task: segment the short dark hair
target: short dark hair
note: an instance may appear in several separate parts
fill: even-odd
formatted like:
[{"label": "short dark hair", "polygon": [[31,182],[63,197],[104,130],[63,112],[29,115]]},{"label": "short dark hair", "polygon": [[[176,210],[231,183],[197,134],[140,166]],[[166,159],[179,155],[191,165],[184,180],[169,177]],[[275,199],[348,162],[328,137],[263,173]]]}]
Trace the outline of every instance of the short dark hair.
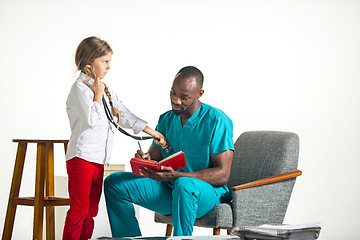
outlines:
[{"label": "short dark hair", "polygon": [[187,78],[194,77],[196,81],[197,85],[199,85],[201,90],[203,86],[204,77],[201,71],[197,68],[193,66],[186,66],[179,70],[179,71],[176,76],[179,77],[181,77],[181,79],[185,79]]}]

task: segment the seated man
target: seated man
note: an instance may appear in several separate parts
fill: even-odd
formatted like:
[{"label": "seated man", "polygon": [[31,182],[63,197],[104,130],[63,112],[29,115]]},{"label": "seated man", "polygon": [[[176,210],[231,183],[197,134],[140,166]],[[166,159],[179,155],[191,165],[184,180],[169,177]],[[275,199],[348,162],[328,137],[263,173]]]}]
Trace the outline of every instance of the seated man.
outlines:
[{"label": "seated man", "polygon": [[161,160],[178,151],[183,151],[185,155],[187,166],[175,172],[171,167],[162,167],[162,171],[158,172],[151,169],[146,169],[141,172],[145,177],[136,176],[129,172],[121,172],[113,173],[105,179],[104,190],[111,229],[113,237],[136,236],[141,236],[138,222],[136,218],[133,203],[165,215],[172,214],[174,230],[174,236],[191,236],[195,220],[205,215],[217,205],[230,200],[231,196],[226,185],[229,178],[234,147],[232,122],[222,111],[203,103],[198,100],[205,93],[202,89],[203,76],[200,70],[192,66],[181,69],[175,77],[170,93],[172,110],[161,115],[156,129],[164,135],[174,151],[168,153],[154,143],[149,148],[148,153],[139,152],[135,155],[146,159]]}]

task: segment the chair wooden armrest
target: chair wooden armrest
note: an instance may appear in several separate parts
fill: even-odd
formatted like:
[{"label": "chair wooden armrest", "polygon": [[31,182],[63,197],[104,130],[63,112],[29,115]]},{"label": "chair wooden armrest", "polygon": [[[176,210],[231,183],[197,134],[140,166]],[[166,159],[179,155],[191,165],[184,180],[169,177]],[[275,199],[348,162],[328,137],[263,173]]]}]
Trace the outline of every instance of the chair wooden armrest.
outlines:
[{"label": "chair wooden armrest", "polygon": [[296,177],[302,175],[302,171],[296,169],[288,172],[276,175],[266,178],[258,180],[240,185],[232,187],[231,189],[234,190],[238,190],[253,187],[266,184],[280,181]]}]

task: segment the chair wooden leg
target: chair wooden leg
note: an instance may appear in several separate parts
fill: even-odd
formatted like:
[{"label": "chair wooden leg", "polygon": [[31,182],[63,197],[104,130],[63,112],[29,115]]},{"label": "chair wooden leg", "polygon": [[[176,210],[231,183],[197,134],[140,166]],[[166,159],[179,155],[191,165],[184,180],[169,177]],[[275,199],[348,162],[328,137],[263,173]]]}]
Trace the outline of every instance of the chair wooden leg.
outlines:
[{"label": "chair wooden leg", "polygon": [[213,235],[220,235],[220,228],[213,228]]},{"label": "chair wooden leg", "polygon": [[14,222],[17,206],[16,204],[13,204],[13,198],[19,196],[20,187],[22,178],[23,171],[26,152],[27,147],[27,143],[20,142],[18,145],[17,153],[15,162],[13,175],[10,193],[9,196],[8,204],[5,221],[3,230],[2,239],[11,239],[13,228]]},{"label": "chair wooden leg", "polygon": [[36,172],[35,189],[34,208],[33,239],[40,240],[42,239],[43,223],[44,198],[44,192],[45,170],[46,148],[46,144],[42,143],[38,143],[37,149]]},{"label": "chair wooden leg", "polygon": [[165,237],[166,235],[166,237],[171,236],[173,228],[173,225],[171,224],[167,224],[166,231]]}]

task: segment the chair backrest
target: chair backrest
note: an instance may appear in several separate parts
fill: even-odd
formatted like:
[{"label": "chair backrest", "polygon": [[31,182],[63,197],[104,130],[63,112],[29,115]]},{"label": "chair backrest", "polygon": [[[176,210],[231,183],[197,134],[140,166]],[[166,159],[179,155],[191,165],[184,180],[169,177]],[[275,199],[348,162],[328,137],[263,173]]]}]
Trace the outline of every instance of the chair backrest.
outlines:
[{"label": "chair backrest", "polygon": [[299,137],[295,133],[272,131],[252,131],[242,133],[235,143],[235,149],[232,163],[231,172],[228,184],[229,189],[234,186],[264,178],[296,169],[297,168],[299,151]]}]

